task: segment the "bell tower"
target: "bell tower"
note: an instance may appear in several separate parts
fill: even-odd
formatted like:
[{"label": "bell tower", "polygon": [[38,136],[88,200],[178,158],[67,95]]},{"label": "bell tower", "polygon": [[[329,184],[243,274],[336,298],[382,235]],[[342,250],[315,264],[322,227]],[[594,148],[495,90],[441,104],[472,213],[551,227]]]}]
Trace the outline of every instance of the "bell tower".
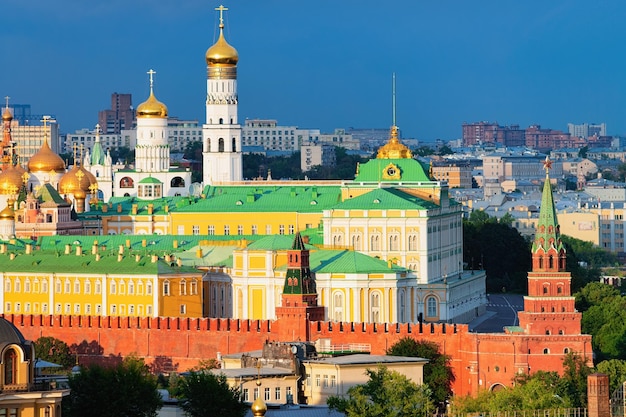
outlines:
[{"label": "bell tower", "polygon": [[566,251],[561,239],[559,226],[552,191],[549,174],[552,162],[547,156],[544,165],[546,174],[536,235],[532,247],[532,271],[528,273],[528,296],[524,296],[524,310],[518,313],[520,326],[529,334],[553,335],[581,335],[581,313],[575,311],[575,300],[571,293],[571,274],[566,271]]},{"label": "bell tower", "polygon": [[219,35],[218,41],[208,49],[205,55],[207,66],[206,121],[203,127],[203,181],[205,185],[227,182],[242,181],[242,171],[241,127],[238,123],[237,66],[238,60],[238,52],[226,40],[224,34],[224,17],[223,12],[229,10],[221,5],[215,9],[220,12]]}]

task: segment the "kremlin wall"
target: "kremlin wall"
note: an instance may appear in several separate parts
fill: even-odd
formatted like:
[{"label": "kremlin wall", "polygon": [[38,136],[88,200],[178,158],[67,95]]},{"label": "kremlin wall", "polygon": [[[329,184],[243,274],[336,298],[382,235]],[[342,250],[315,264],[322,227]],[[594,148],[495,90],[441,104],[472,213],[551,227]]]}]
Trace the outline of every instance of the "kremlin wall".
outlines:
[{"label": "kremlin wall", "polygon": [[[65,163],[49,149],[46,137],[24,171],[9,150],[0,175],[0,203],[7,206],[0,214],[0,314],[15,325],[28,340],[50,335],[75,348],[79,363],[116,361],[132,353],[146,359],[156,372],[185,371],[204,359],[260,349],[268,342],[311,342],[321,352],[340,349],[381,354],[405,336],[435,342],[452,361],[455,395],[475,395],[482,390],[511,386],[514,376],[541,370],[562,372],[562,359],[570,352],[579,354],[591,365],[591,336],[581,334],[581,314],[575,311],[549,176],[550,160],[545,161],[546,176],[537,231],[532,250],[533,266],[519,326],[507,326],[502,333],[470,333],[467,323],[486,310],[485,272],[463,269],[462,207],[448,196],[448,183],[432,179],[428,168],[413,158],[411,151],[399,141],[397,126],[392,126],[388,143],[379,149],[377,157],[357,167],[355,179],[331,185],[309,181],[297,185],[274,182],[242,183],[241,127],[237,119],[237,51],[225,41],[221,14],[219,40],[207,50],[206,122],[203,126],[203,194],[189,196],[190,172],[170,167],[166,134],[168,108],[154,97],[154,71],[150,69],[150,96],[137,110],[137,166],[115,171],[97,140],[88,158],[65,173]],[[97,218],[96,240],[84,237],[86,217]],[[10,142],[11,115],[7,108],[3,114],[5,142]],[[137,246],[137,236],[128,237],[123,245],[114,235],[145,234]],[[158,243],[174,236],[177,240],[166,249]],[[203,235],[214,243],[199,243]]]}]

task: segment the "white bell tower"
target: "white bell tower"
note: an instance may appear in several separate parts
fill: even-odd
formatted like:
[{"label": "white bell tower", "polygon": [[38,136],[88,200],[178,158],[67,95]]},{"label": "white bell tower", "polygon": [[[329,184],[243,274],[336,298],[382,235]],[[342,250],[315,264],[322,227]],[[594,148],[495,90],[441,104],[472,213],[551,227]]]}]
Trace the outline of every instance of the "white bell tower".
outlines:
[{"label": "white bell tower", "polygon": [[237,50],[227,43],[224,36],[224,25],[223,12],[229,9],[221,5],[214,10],[220,11],[219,37],[216,43],[208,49],[205,56],[207,67],[206,122],[203,126],[203,181],[205,185],[242,181],[242,171],[241,128],[238,122],[237,68],[238,56]]}]

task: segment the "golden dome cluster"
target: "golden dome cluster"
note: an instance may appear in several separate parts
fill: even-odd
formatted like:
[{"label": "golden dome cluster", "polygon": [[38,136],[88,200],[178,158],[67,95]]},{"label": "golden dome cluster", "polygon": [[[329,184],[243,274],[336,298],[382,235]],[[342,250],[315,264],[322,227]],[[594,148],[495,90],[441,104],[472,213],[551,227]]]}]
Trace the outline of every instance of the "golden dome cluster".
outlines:
[{"label": "golden dome cluster", "polygon": [[7,204],[7,208],[6,206],[0,213],[0,220],[12,220],[15,218],[15,214],[13,208],[12,210],[11,204]]},{"label": "golden dome cluster", "polygon": [[47,140],[44,140],[42,146],[38,152],[29,159],[28,166],[29,172],[49,172],[53,171],[59,173],[65,172],[65,164],[61,157],[52,151],[49,146]]},{"label": "golden dome cluster", "polygon": [[412,153],[409,148],[400,142],[398,136],[398,126],[392,126],[391,131],[391,136],[387,144],[386,144],[379,149],[377,155],[377,159],[409,159],[413,157]]},{"label": "golden dome cluster", "polygon": [[140,104],[137,108],[136,114],[138,118],[167,118],[168,114],[168,110],[165,104],[157,100],[151,88],[150,97],[144,102]]}]

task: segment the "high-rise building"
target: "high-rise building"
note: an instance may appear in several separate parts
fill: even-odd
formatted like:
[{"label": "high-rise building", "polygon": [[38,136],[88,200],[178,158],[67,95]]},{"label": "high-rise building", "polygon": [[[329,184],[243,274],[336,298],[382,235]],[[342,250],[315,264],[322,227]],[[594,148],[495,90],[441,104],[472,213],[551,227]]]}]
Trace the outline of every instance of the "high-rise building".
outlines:
[{"label": "high-rise building", "polygon": [[103,134],[120,134],[122,130],[132,128],[134,117],[134,112],[132,108],[132,95],[128,94],[112,93],[111,98],[111,109],[103,110],[99,111],[98,116],[98,122],[101,127]]},{"label": "high-rise building", "polygon": [[594,124],[596,123],[588,123],[578,124],[568,123],[568,131],[571,136],[576,137],[583,138],[587,138],[591,136],[606,136],[606,123]]}]

